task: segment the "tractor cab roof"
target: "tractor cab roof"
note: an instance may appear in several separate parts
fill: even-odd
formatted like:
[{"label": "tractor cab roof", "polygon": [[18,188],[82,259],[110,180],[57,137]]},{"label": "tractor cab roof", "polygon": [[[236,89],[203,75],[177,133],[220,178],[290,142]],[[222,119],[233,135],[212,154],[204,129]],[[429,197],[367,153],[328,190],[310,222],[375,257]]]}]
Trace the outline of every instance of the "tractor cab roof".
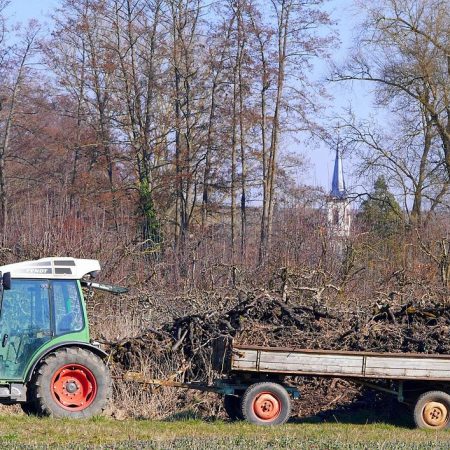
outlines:
[{"label": "tractor cab roof", "polygon": [[91,259],[78,259],[67,257],[50,257],[32,261],[28,261],[2,266],[0,266],[0,273],[10,272],[12,278],[54,279],[81,279],[87,275],[92,275],[101,270],[99,261]]}]

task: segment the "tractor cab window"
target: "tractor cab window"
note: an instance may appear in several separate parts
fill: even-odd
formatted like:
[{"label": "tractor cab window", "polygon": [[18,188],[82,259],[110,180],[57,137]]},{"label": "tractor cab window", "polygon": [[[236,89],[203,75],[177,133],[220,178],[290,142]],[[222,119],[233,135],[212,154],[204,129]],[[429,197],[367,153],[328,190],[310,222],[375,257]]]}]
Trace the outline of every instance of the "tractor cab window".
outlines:
[{"label": "tractor cab window", "polygon": [[3,295],[0,323],[1,330],[0,341],[0,379],[20,379],[33,354],[43,345],[50,340],[52,335],[51,330],[49,299],[49,284],[48,280],[26,279],[13,279],[11,290],[4,290]]},{"label": "tractor cab window", "polygon": [[54,307],[55,327],[56,335],[61,335],[66,333],[79,331],[83,329],[83,317],[81,305],[81,301],[77,282],[74,280],[53,280],[52,283],[53,291]]}]

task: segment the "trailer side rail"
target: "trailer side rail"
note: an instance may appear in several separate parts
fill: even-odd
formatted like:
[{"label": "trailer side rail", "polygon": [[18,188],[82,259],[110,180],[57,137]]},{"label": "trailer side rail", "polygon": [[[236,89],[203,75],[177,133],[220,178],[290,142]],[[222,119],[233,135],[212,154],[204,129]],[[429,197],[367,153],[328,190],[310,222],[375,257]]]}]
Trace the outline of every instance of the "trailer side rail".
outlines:
[{"label": "trailer side rail", "polygon": [[291,375],[329,376],[361,378],[404,380],[408,379],[438,381],[450,381],[450,355],[403,354],[359,352],[350,352],[259,347],[234,345],[231,356],[231,371],[258,372]]}]

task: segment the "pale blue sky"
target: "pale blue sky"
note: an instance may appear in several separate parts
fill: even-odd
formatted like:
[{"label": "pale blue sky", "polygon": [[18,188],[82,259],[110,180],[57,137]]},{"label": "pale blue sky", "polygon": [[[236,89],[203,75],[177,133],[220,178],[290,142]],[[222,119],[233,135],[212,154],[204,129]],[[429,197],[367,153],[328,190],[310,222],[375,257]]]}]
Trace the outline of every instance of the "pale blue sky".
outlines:
[{"label": "pale blue sky", "polygon": [[40,20],[44,19],[58,4],[58,0],[11,0],[7,11],[10,19],[24,23],[33,18],[37,18]]},{"label": "pale blue sky", "polygon": [[[335,117],[342,113],[344,108],[351,106],[359,116],[367,116],[372,111],[370,106],[372,97],[370,93],[371,86],[367,84],[355,84],[335,83],[329,86],[329,90],[334,98],[327,111],[327,115]],[[310,169],[306,175],[299,170],[298,182],[321,186],[328,190],[331,186],[331,181],[334,164],[334,150],[315,143],[311,148],[299,148],[300,152],[304,153],[311,163]],[[333,51],[333,57],[338,62],[343,60],[351,45],[353,31],[360,19],[356,16],[353,6],[353,0],[331,0],[326,8],[331,14],[334,20],[338,20],[338,27],[342,44]],[[25,23],[32,18],[36,18],[46,23],[50,14],[59,5],[59,0],[11,0],[7,11],[10,22],[18,22]],[[327,66],[319,64],[315,71],[318,79],[324,79],[327,75]],[[347,186],[358,183],[352,182],[350,172],[350,161],[344,160]]]}]

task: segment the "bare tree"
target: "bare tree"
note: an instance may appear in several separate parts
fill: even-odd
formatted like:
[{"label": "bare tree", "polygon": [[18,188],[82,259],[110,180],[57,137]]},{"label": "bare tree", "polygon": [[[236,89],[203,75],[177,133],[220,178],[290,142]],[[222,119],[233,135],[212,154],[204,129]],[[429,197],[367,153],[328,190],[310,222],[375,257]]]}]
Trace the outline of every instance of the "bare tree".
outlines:
[{"label": "bare tree", "polygon": [[135,167],[139,214],[141,219],[141,236],[147,248],[157,247],[161,239],[161,231],[154,198],[154,191],[157,187],[154,173],[169,163],[164,160],[161,148],[168,133],[168,127],[160,120],[154,106],[163,96],[158,93],[160,87],[158,82],[159,68],[162,60],[160,46],[161,37],[159,24],[163,13],[163,0],[148,1],[134,0],[121,1],[113,0],[112,7],[113,14],[108,15],[113,27],[113,35],[108,47],[114,52],[117,63],[114,94],[116,103],[124,106],[125,113],[115,118],[116,125],[127,138],[126,143],[130,148]]},{"label": "bare tree", "polygon": [[212,186],[216,180],[213,176],[213,172],[217,171],[215,165],[219,152],[220,144],[217,142],[220,138],[219,131],[221,124],[221,119],[219,115],[220,104],[227,89],[227,61],[229,57],[229,51],[231,44],[233,28],[236,17],[233,10],[230,15],[225,17],[219,26],[219,30],[214,32],[208,41],[210,45],[207,56],[210,63],[210,74],[209,91],[210,99],[208,115],[207,136],[203,177],[202,202],[202,228],[205,229],[210,209]]},{"label": "bare tree", "polygon": [[8,5],[10,3],[9,0],[0,0],[0,63],[2,62],[4,55],[4,48],[6,31],[6,27],[5,18],[3,14],[5,9]]},{"label": "bare tree", "polygon": [[19,44],[12,47],[8,56],[7,67],[8,65],[8,75],[3,78],[3,82],[0,86],[2,93],[2,98],[0,112],[0,203],[1,225],[3,229],[3,236],[6,235],[7,227],[8,207],[7,203],[6,168],[6,160],[10,151],[10,139],[16,120],[18,113],[18,108],[21,98],[21,91],[26,80],[29,61],[36,49],[35,42],[40,28],[33,21],[26,30]]},{"label": "bare tree", "polygon": [[[272,26],[261,24],[260,12],[254,12],[252,20],[261,67],[260,91],[262,147],[262,180],[263,190],[259,260],[263,262],[269,249],[276,198],[275,194],[280,146],[280,138],[287,124],[285,112],[287,104],[291,105],[290,112],[305,124],[305,129],[309,126],[306,116],[306,110],[299,100],[310,97],[312,92],[308,90],[309,79],[307,71],[313,58],[323,54],[330,42],[330,36],[325,33],[321,36],[316,33],[320,25],[326,26],[330,23],[327,14],[320,10],[320,1],[303,2],[292,0],[270,0],[270,11],[274,16],[275,22]],[[288,91],[290,95],[289,101],[285,98]]]},{"label": "bare tree", "polygon": [[380,0],[362,6],[368,15],[361,37],[358,42],[358,48],[345,67],[335,69],[333,80],[363,80],[375,83],[378,87],[378,100],[379,104],[395,106],[404,101],[416,105],[416,110],[421,109],[440,139],[442,147],[442,161],[446,168],[448,176],[450,176],[450,36],[450,14],[447,0],[418,0],[413,2],[406,0]]},{"label": "bare tree", "polygon": [[359,121],[350,113],[351,118],[341,127],[345,129],[345,144],[347,151],[351,151],[359,158],[358,176],[362,178],[371,173],[374,178],[381,174],[385,176],[398,197],[403,199],[403,208],[410,224],[417,225],[426,224],[436,209],[443,209],[448,198],[449,183],[446,172],[445,166],[442,160],[440,141],[429,115],[426,111],[416,111],[412,109],[411,105],[405,104],[403,108],[391,112],[392,120],[388,126],[383,119],[383,124],[378,126],[368,121]]},{"label": "bare tree", "polygon": [[232,82],[233,89],[232,100],[232,108],[231,153],[231,187],[230,191],[231,199],[231,263],[235,265],[235,250],[237,230],[237,223],[236,204],[238,175],[237,173],[238,159],[240,156],[241,164],[241,205],[240,209],[241,213],[241,257],[244,251],[246,217],[245,216],[245,187],[246,177],[245,154],[244,141],[245,143],[243,120],[244,85],[243,80],[243,59],[245,54],[246,38],[244,31],[244,26],[243,19],[245,4],[244,0],[231,3],[231,7],[236,18],[235,43]]},{"label": "bare tree", "polygon": [[175,116],[174,122],[175,144],[175,173],[176,195],[175,220],[175,244],[183,249],[197,202],[197,177],[199,170],[199,151],[203,143],[198,134],[201,117],[196,96],[196,81],[200,78],[200,69],[194,55],[198,41],[199,27],[199,18],[201,6],[201,0],[171,0],[168,2],[170,11],[170,26],[172,53],[170,63],[171,63],[174,82],[173,100]]},{"label": "bare tree", "polygon": [[[59,78],[61,87],[76,99],[77,109],[72,114],[77,117],[78,125],[81,130],[82,123],[86,123],[95,131],[96,139],[88,145],[85,144],[85,154],[89,159],[90,169],[99,164],[104,167],[107,178],[107,190],[109,194],[114,227],[118,230],[118,207],[116,177],[116,157],[113,142],[113,80],[115,72],[115,64],[108,49],[108,36],[106,32],[108,25],[105,19],[106,4],[100,1],[92,2],[85,0],[65,0],[62,6],[55,15],[56,24],[52,39],[45,43],[44,48],[47,64]],[[74,144],[72,180],[76,180],[77,168],[81,153],[80,142]]]},{"label": "bare tree", "polygon": [[248,46],[249,32],[248,27],[244,18],[244,10],[248,14],[248,6],[245,2],[242,6],[239,2],[237,10],[237,40],[238,56],[236,60],[237,66],[237,74],[239,89],[239,132],[240,164],[241,168],[240,181],[241,192],[240,199],[240,213],[241,227],[240,252],[241,260],[244,260],[246,249],[247,219],[246,207],[247,177],[248,165],[247,167],[246,144],[245,106],[245,100],[248,95],[249,89],[249,82],[244,81],[245,76],[244,69],[244,58],[249,59],[249,53],[246,47]]}]

